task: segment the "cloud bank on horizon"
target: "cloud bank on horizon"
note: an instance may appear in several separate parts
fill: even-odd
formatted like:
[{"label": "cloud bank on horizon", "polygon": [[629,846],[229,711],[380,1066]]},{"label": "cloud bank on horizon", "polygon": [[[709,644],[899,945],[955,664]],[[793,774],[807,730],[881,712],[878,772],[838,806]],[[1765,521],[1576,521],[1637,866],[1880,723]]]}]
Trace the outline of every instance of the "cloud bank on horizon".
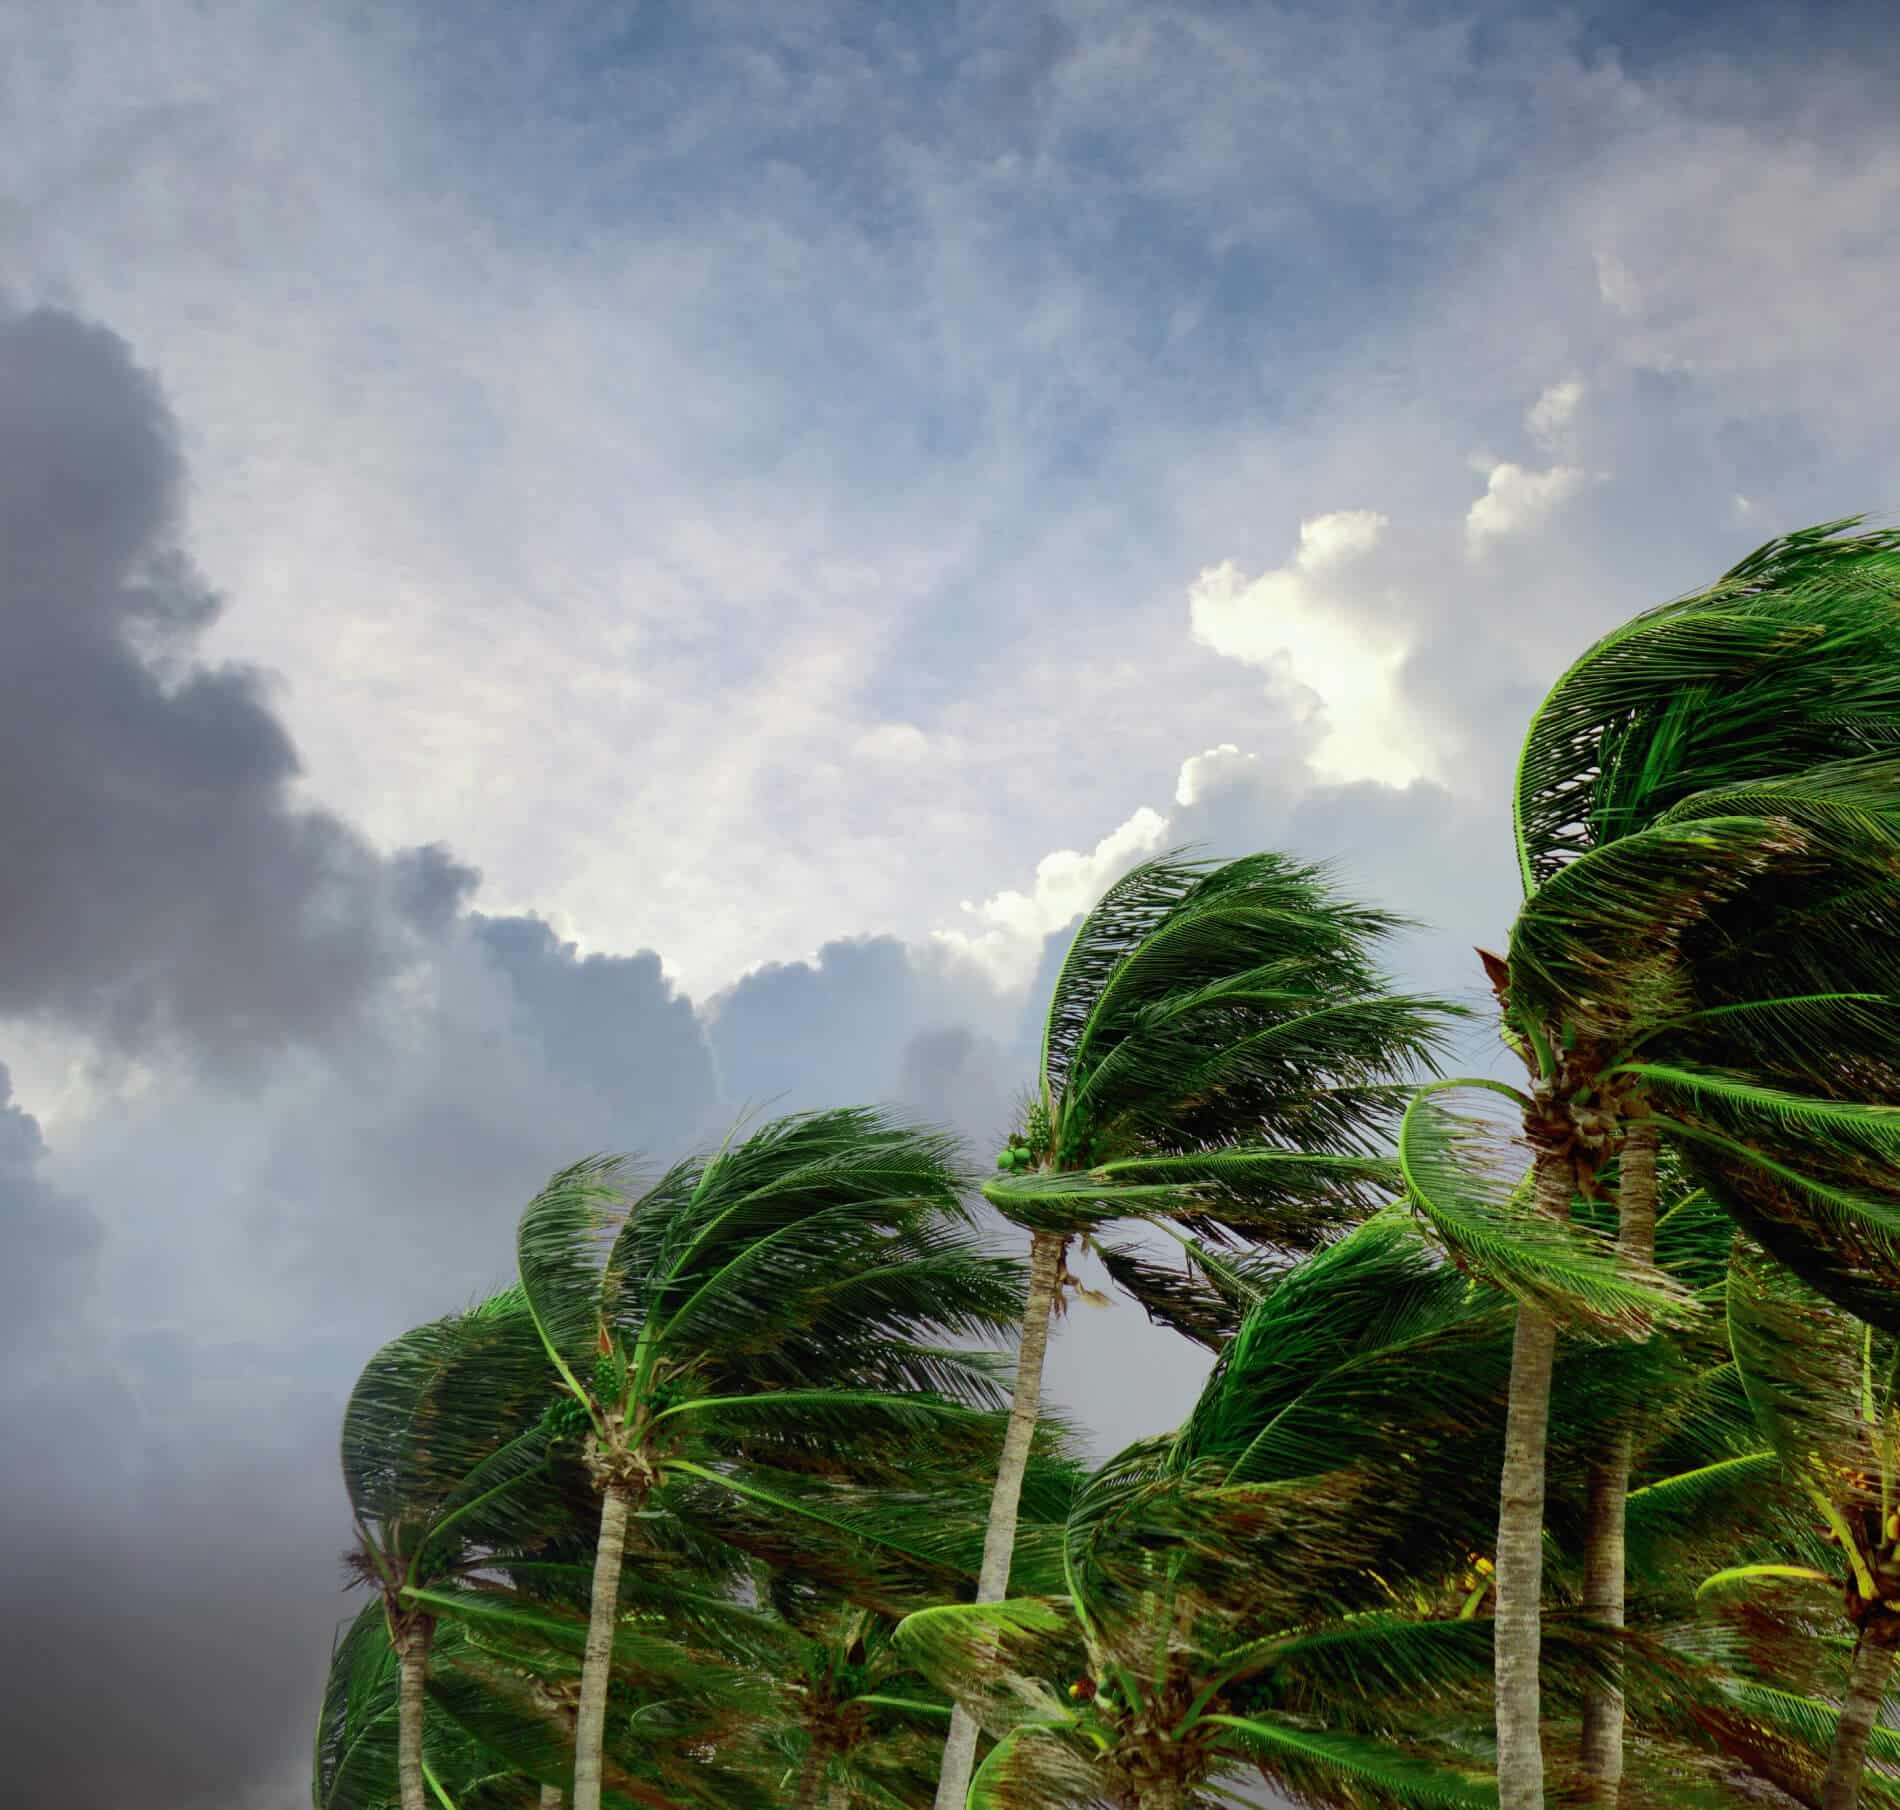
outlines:
[{"label": "cloud bank on horizon", "polygon": [[[338,1600],[335,1432],[343,1391],[377,1341],[500,1280],[518,1205],[553,1167],[590,1148],[672,1155],[748,1106],[891,1098],[993,1140],[1030,1074],[1034,1003],[1076,915],[1128,864],[1164,846],[1293,847],[1431,925],[1402,949],[1408,979],[1468,991],[1468,944],[1498,935],[1513,897],[1503,792],[1522,719],[1557,667],[1623,614],[1711,577],[1766,534],[1895,498],[1899,381],[1879,359],[1899,270],[1900,159],[1881,38],[1689,8],[1228,8],[1186,0],[890,9],[842,0],[779,7],[125,8],[76,0],[0,18],[0,497],[0,1307],[4,1439],[0,1527],[22,1566],[0,1726],[30,1799],[266,1810],[301,1802],[309,1720]],[[1177,1416],[1201,1365],[1118,1310],[1064,1326],[1051,1386],[1106,1446]],[[73,1732],[102,1690],[124,1731],[110,1749]]]}]

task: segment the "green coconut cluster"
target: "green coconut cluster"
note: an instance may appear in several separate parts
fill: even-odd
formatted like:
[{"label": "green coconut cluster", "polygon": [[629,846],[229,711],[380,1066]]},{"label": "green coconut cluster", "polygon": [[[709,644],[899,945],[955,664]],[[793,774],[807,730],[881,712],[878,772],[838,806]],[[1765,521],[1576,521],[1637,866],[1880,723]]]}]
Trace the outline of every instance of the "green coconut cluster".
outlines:
[{"label": "green coconut cluster", "polygon": [[1052,1136],[1052,1123],[1046,1107],[1038,1101],[1026,1114],[1024,1128],[1012,1134],[1005,1148],[997,1154],[996,1167],[1003,1171],[1021,1171],[1034,1167],[1042,1154],[1048,1150]]}]

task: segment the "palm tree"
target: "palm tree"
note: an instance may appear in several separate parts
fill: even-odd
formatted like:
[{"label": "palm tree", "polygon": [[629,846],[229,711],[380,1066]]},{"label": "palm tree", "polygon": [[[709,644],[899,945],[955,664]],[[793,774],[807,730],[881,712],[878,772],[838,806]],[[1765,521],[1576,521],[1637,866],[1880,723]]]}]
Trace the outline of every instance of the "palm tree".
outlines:
[{"label": "palm tree", "polygon": [[[1517,772],[1513,817],[1525,895],[1505,958],[1486,957],[1508,1040],[1531,1076],[1528,1093],[1478,1081],[1512,1099],[1527,1165],[1483,1161],[1442,1090],[1417,1099],[1400,1139],[1414,1198],[1459,1253],[1518,1294],[1522,1303],[1498,1525],[1498,1739],[1505,1810],[1541,1810],[1543,1787],[1537,1665],[1548,1378],[1560,1321],[1643,1332],[1668,1302],[1647,1262],[1657,1145],[1675,1145],[1724,1207],[1773,1252],[1835,1298],[1874,1315],[1894,1315],[1900,1232],[1883,1112],[1900,1097],[1900,1046],[1886,1002],[1900,987],[1900,892],[1894,882],[1900,795],[1900,534],[1841,536],[1850,519],[1772,541],[1704,592],[1645,613],[1596,644],[1555,686],[1533,718]],[[1621,1621],[1627,1446],[1613,1441],[1597,1476],[1592,1608],[1607,1624]],[[1615,1805],[1621,1766],[1621,1700],[1606,1688],[1593,1707],[1583,1760],[1597,1806]],[[1564,1229],[1575,1200],[1600,1195],[1615,1174],[1618,1247]]]},{"label": "palm tree", "polygon": [[[311,1799],[315,1810],[394,1810],[401,1796],[398,1778],[400,1663],[381,1604],[371,1603],[341,1632],[335,1643],[319,1716]],[[458,1810],[538,1810],[545,1791],[529,1774],[493,1757],[452,1714],[437,1714],[426,1722],[420,1770],[435,1801]],[[470,1702],[470,1690],[480,1693],[479,1675],[463,1676],[472,1648],[458,1628],[444,1629],[432,1648],[434,1692],[445,1676],[461,1687],[449,1699]]]},{"label": "palm tree", "polygon": [[[1812,1519],[1781,1528],[1782,1550],[1763,1543],[1764,1557],[1727,1565],[1704,1580],[1700,1595],[1767,1588],[1770,1613],[1790,1624],[1780,1646],[1801,1643],[1796,1611],[1816,1593],[1833,1596],[1851,1634],[1842,1704],[1831,1735],[1821,1810],[1856,1810],[1869,1750],[1900,1646],[1900,1402],[1894,1394],[1900,1343],[1832,1307],[1792,1280],[1755,1261],[1739,1260],[1731,1273],[1728,1320],[1736,1364],[1764,1442],[1776,1457],[1791,1487],[1811,1510]],[[1888,1759],[1900,1752],[1900,1737],[1888,1735]]]},{"label": "palm tree", "polygon": [[399,1775],[403,1810],[426,1810],[423,1718],[434,1618],[415,1603],[413,1591],[478,1566],[520,1522],[526,1488],[545,1460],[549,1395],[535,1329],[520,1290],[509,1290],[471,1309],[413,1329],[380,1348],[362,1372],[345,1411],[341,1441],[342,1469],[359,1540],[348,1561],[355,1576],[377,1589],[399,1671]]},{"label": "palm tree", "polygon": [[[1162,1224],[1183,1242],[1198,1273],[1185,1278],[1127,1248],[1101,1247],[1107,1271],[1157,1318],[1214,1343],[1238,1311],[1225,1264],[1205,1243],[1232,1235],[1297,1250],[1369,1211],[1396,1176],[1380,1149],[1406,1098],[1401,1079],[1437,1056],[1453,1006],[1392,991],[1374,956],[1403,920],[1340,898],[1322,870],[1268,852],[1217,866],[1168,854],[1138,867],[1111,886],[1078,928],[1048,1002],[1034,1095],[983,1196],[1031,1236],[1010,1424],[996,1478],[975,1601],[994,1604],[1008,1596],[1022,1468],[1036,1422],[1051,1313],[1059,1308],[1069,1245],[1120,1219]],[[962,1810],[978,1738],[974,1717],[960,1707],[947,1739],[936,1810]]]},{"label": "palm tree", "polygon": [[[679,1483],[767,1508],[789,1522],[849,1527],[808,1486],[812,1469],[893,1475],[892,1441],[970,1442],[974,1452],[994,1421],[968,1405],[996,1399],[993,1363],[944,1339],[993,1336],[1011,1320],[1021,1269],[979,1249],[962,1206],[951,1141],[860,1108],[783,1118],[709,1156],[681,1161],[629,1205],[621,1198],[619,1160],[592,1158],[559,1173],[523,1213],[517,1240],[521,1284],[561,1387],[586,1417],[585,1464],[599,1499],[599,1527],[576,1731],[573,1810],[600,1810],[600,1747],[628,1522],[662,1486]],[[863,1541],[932,1564],[942,1553],[874,1530],[859,1521]]]},{"label": "palm tree", "polygon": [[971,1784],[970,1810],[1111,1803],[1129,1810],[1183,1810],[1232,1777],[1253,1771],[1309,1805],[1489,1805],[1497,1800],[1481,1756],[1492,1634],[1468,1575],[1492,1502],[1487,1466],[1509,1366],[1509,1298],[1471,1285],[1424,1243],[1402,1210],[1387,1210],[1271,1282],[1225,1348],[1195,1409],[1173,1438],[1140,1442],[1095,1473],[1068,1517],[1061,1592],[921,1610],[899,1625],[898,1644],[927,1675],[980,1704],[999,1739]]}]

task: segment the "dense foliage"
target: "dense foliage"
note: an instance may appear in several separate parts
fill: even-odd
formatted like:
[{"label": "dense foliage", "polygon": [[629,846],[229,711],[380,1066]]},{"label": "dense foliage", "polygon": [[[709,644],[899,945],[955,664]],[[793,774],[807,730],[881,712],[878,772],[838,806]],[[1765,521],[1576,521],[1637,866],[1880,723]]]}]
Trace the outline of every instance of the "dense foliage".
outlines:
[{"label": "dense foliage", "polygon": [[[679,1806],[683,1810],[1178,1810],[1281,1799],[1331,1809],[1900,1805],[1900,1718],[1887,1710],[1900,1640],[1900,541],[1838,522],[1770,543],[1707,590],[1645,614],[1600,642],[1562,677],[1531,721],[1513,803],[1525,903],[1487,974],[1523,1085],[1436,1075],[1455,1008],[1393,987],[1376,956],[1400,920],[1342,897],[1323,871],[1269,852],[1218,865],[1169,854],[1120,878],[1081,923],[1048,1002],[1039,1071],[981,1186],[948,1137],[864,1108],[798,1115],[746,1129],[640,1183],[628,1158],[590,1157],[558,1172],[522,1213],[514,1288],[396,1337],[370,1360],[344,1414],[342,1467],[358,1535],[348,1563],[375,1596],[339,1636],[318,1721],[312,1797],[319,1810]],[[1043,1347],[1085,1252],[1153,1319],[1208,1349],[1213,1367],[1189,1415],[1094,1466],[1039,1402]]]}]

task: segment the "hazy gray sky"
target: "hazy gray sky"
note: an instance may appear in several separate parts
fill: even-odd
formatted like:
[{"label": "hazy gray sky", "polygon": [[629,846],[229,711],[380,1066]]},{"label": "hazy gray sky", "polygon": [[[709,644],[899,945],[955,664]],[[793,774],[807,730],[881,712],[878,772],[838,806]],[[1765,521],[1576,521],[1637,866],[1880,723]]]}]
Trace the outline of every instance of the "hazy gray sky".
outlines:
[{"label": "hazy gray sky", "polygon": [[[1161,845],[1294,846],[1434,925],[1402,952],[1407,976],[1468,992],[1470,942],[1501,939],[1513,900],[1504,787],[1525,713],[1564,662],[1622,615],[1709,579],[1770,533],[1896,500],[1900,154],[1890,103],[1900,38],[1876,7],[1226,5],[1217,0],[459,6],[31,2],[0,13],[0,670],[0,1540],[13,1615],[0,1732],[27,1800],[160,1810],[284,1810],[300,1801],[345,1532],[332,1448],[344,1391],[374,1344],[504,1278],[519,1205],[554,1166],[597,1147],[671,1155],[748,1104],[901,1098],[992,1145],[1025,1081],[1038,973],[1102,883]],[[1201,1365],[1122,1307],[1062,1327],[1053,1388],[1104,1447],[1177,1418]]]}]

